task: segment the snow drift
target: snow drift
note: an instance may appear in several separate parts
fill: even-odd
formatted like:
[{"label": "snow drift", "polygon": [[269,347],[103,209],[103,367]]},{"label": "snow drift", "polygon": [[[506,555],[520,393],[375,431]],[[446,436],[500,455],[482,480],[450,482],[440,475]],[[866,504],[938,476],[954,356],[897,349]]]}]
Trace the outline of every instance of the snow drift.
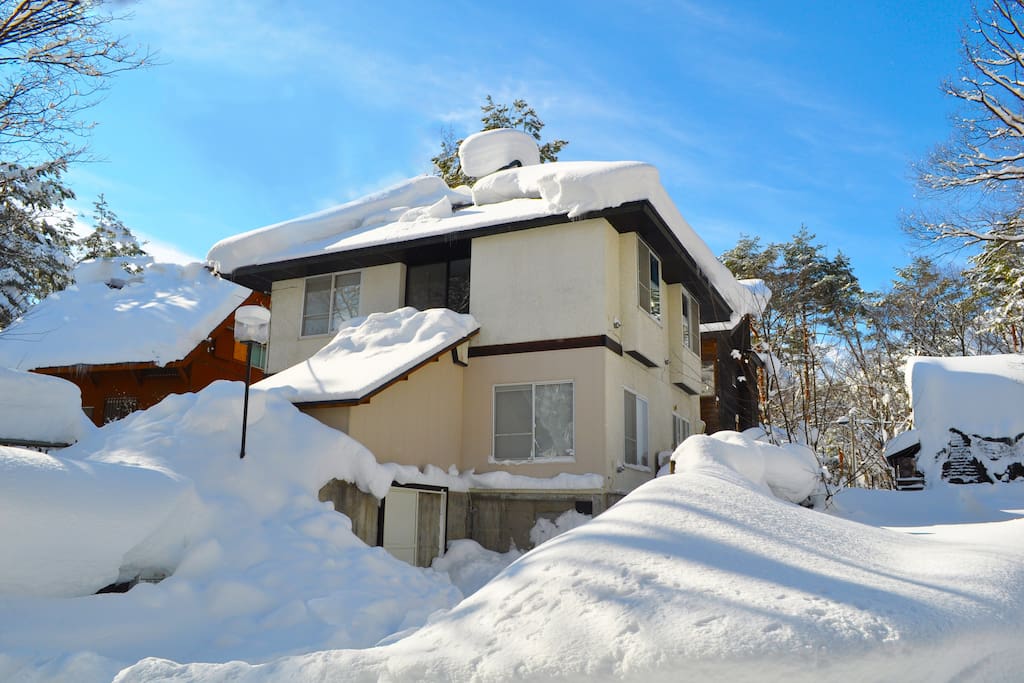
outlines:
[{"label": "snow drift", "polygon": [[985,533],[936,539],[867,527],[780,501],[717,461],[681,474],[661,477],[640,487],[604,514],[522,556],[491,582],[450,611],[434,616],[425,627],[388,646],[291,657],[255,667],[239,662],[215,665],[146,660],[120,674],[119,683],[150,680],[259,682],[289,680],[327,680],[339,676],[352,681],[405,680],[625,680],[649,682],[687,680],[1012,680],[1024,662],[1017,642],[1024,597],[1024,522],[1018,520],[986,525]]},{"label": "snow drift", "polygon": [[[81,391],[75,384],[59,378],[0,367],[0,438],[43,442],[53,444],[70,444],[78,440],[94,427],[81,410]],[[0,340],[0,346],[7,342]]]}]

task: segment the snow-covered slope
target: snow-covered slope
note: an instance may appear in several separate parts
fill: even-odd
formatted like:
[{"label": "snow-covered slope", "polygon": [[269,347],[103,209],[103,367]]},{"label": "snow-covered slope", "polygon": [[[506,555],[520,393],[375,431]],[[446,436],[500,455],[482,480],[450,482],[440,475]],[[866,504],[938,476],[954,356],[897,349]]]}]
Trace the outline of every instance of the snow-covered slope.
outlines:
[{"label": "snow-covered slope", "polygon": [[903,681],[1014,680],[1024,662],[1017,638],[1024,619],[1024,519],[974,526],[967,530],[935,528],[920,536],[865,526],[779,501],[717,462],[708,462],[703,468],[650,481],[597,519],[527,553],[474,595],[401,640],[384,647],[315,654],[279,660],[257,668],[238,662],[219,665],[183,664],[147,660],[120,674],[120,683],[172,678],[176,681],[390,680],[569,681],[787,680],[800,681],[898,680]]}]

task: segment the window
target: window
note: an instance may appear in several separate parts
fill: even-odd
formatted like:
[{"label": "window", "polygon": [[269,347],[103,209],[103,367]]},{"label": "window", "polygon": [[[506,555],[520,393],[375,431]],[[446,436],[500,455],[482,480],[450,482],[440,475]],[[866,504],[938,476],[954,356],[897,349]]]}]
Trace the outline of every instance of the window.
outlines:
[{"label": "window", "polygon": [[574,456],[574,386],[572,382],[557,382],[494,386],[494,437],[493,452],[495,460],[515,460],[524,461]]},{"label": "window", "polygon": [[692,350],[695,354],[700,355],[699,306],[698,302],[684,290],[682,296],[682,336],[684,346]]},{"label": "window", "polygon": [[687,438],[692,434],[691,426],[689,421],[676,414],[672,414],[673,426],[673,450]]},{"label": "window", "polygon": [[305,282],[305,291],[301,335],[306,336],[324,334],[336,331],[344,321],[357,316],[359,312],[360,286],[360,272],[308,277]]},{"label": "window", "polygon": [[138,406],[137,398],[133,396],[117,396],[105,398],[104,411],[104,423],[112,422],[127,416],[136,410]]},{"label": "window", "polygon": [[649,468],[648,453],[648,405],[646,399],[626,389],[624,395],[625,437],[624,464],[645,468]]},{"label": "window", "polygon": [[712,397],[716,395],[716,365],[714,360],[709,361],[703,361],[701,374],[702,386],[701,396],[706,397]]},{"label": "window", "polygon": [[253,342],[246,342],[246,343],[234,341],[233,359],[242,362],[246,362],[248,352],[247,347],[252,346],[252,355],[251,357],[252,367],[262,370],[266,370],[267,349],[267,345]]},{"label": "window", "polygon": [[429,264],[408,266],[406,276],[406,304],[422,311],[431,308],[448,308],[460,313],[469,313],[470,269],[469,258]]},{"label": "window", "polygon": [[643,241],[638,239],[638,282],[639,306],[656,318],[660,319],[661,315],[660,298],[660,276],[661,266],[660,261],[654,253]]}]

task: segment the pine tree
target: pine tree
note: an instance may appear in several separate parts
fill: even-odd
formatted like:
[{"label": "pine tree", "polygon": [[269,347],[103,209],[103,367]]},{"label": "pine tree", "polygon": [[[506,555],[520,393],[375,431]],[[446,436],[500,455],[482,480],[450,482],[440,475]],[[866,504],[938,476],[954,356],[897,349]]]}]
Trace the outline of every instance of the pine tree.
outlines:
[{"label": "pine tree", "polygon": [[9,163],[0,163],[0,328],[4,328],[29,307],[50,293],[64,288],[70,283],[72,220],[56,212],[65,200],[73,197],[73,193],[60,180],[65,167],[62,161],[27,167]]},{"label": "pine tree", "polygon": [[127,258],[147,255],[131,231],[109,207],[102,193],[94,203],[93,221],[94,231],[76,242],[78,261],[101,258],[127,259],[121,262],[122,269],[130,273],[139,272],[140,268]]},{"label": "pine tree", "polygon": [[[495,103],[491,95],[487,95],[485,104],[481,106],[482,131],[504,128],[520,129],[529,134],[539,143],[542,139],[541,132],[545,125],[531,106],[524,99],[515,99],[511,105]],[[442,134],[441,151],[432,160],[436,174],[441,176],[450,187],[469,184],[473,181],[462,172],[458,156],[458,149],[463,140],[455,138],[454,132],[450,127]],[[565,140],[555,139],[539,145],[541,162],[557,161],[559,152],[569,143]]]},{"label": "pine tree", "polygon": [[998,335],[1003,344],[999,350],[1017,353],[1024,352],[1024,244],[1011,242],[988,242],[981,253],[972,257],[972,267],[966,272],[971,286],[977,297],[987,303],[986,309],[981,318],[981,329]]}]

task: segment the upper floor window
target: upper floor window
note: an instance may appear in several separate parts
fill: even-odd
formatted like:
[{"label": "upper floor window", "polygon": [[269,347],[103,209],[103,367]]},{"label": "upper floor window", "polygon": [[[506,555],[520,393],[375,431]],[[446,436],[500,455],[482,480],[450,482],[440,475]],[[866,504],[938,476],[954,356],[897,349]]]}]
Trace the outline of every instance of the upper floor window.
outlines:
[{"label": "upper floor window", "polygon": [[624,464],[645,468],[649,468],[648,447],[648,404],[646,399],[625,388],[624,393],[624,425],[625,437]]},{"label": "upper floor window", "polygon": [[701,351],[700,345],[699,314],[699,305],[697,301],[684,290],[682,296],[682,326],[683,342],[684,346],[691,349],[695,354],[700,355]]},{"label": "upper floor window", "polygon": [[422,311],[431,308],[448,308],[460,313],[469,313],[470,273],[470,262],[469,258],[428,264],[408,266],[406,274],[406,304]]},{"label": "upper floor window", "polygon": [[494,386],[494,459],[498,461],[505,460],[535,460],[574,456],[574,386],[572,382],[557,382]]},{"label": "upper floor window", "polygon": [[301,331],[302,336],[325,334],[336,331],[344,321],[357,316],[359,312],[360,288],[361,277],[359,272],[350,272],[306,278],[305,283],[304,304]]},{"label": "upper floor window", "polygon": [[660,260],[647,244],[638,238],[638,302],[640,307],[656,318],[660,319],[661,315],[660,286],[661,278],[661,265]]}]

